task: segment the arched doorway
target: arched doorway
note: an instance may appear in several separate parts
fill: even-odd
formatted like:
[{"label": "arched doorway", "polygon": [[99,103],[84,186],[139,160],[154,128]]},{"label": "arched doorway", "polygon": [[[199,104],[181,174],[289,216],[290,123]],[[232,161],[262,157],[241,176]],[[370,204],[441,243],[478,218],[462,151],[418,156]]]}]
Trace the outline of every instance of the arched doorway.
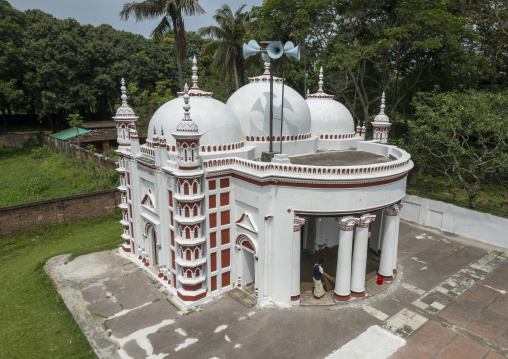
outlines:
[{"label": "arched doorway", "polygon": [[257,298],[258,294],[258,288],[259,284],[257,282],[257,249],[255,241],[248,236],[242,234],[236,239],[237,257],[237,286]]},{"label": "arched doorway", "polygon": [[161,262],[159,257],[160,253],[160,245],[158,241],[157,233],[153,224],[149,223],[146,227],[146,236],[148,242],[149,252],[149,263],[152,265],[157,265]]}]

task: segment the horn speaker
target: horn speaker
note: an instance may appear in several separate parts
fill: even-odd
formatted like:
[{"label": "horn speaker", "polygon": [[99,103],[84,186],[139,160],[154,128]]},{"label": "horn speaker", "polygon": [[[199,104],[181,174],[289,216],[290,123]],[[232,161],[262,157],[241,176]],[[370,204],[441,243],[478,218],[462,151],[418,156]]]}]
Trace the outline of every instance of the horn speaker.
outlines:
[{"label": "horn speaker", "polygon": [[269,57],[273,59],[277,59],[281,57],[284,53],[284,49],[281,43],[277,41],[271,41],[267,48],[267,53]]}]

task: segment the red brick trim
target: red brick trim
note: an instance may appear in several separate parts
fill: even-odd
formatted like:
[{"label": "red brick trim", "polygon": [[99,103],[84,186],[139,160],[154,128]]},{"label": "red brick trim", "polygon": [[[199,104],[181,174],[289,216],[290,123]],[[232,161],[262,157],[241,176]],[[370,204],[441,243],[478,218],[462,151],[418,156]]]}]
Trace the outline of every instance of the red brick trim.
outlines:
[{"label": "red brick trim", "polygon": [[359,292],[351,291],[351,296],[354,297],[363,297],[367,294],[366,293],[365,291]]},{"label": "red brick trim", "polygon": [[346,295],[346,296],[335,294],[337,293],[333,292],[333,298],[339,301],[347,301],[351,299],[351,295]]},{"label": "red brick trim", "polygon": [[291,297],[291,301],[299,301],[301,297],[299,293],[298,295],[292,296]]}]

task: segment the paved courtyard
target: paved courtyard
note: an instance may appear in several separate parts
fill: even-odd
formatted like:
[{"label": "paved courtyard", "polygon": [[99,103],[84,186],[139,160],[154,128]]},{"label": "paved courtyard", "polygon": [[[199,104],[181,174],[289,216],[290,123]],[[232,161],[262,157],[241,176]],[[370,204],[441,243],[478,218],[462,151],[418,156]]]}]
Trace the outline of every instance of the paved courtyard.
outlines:
[{"label": "paved courtyard", "polygon": [[100,358],[320,358],[334,359],[343,358],[410,359],[428,358],[493,359],[508,358],[508,251],[462,237],[443,233],[407,222],[401,221],[398,255],[399,270],[395,281],[380,293],[331,306],[280,308],[274,306],[246,308],[226,295],[196,310],[184,313],[173,305],[170,297],[149,274],[115,250],[82,256],[66,264],[66,255],[49,260],[45,268],[54,281],[65,302]]}]

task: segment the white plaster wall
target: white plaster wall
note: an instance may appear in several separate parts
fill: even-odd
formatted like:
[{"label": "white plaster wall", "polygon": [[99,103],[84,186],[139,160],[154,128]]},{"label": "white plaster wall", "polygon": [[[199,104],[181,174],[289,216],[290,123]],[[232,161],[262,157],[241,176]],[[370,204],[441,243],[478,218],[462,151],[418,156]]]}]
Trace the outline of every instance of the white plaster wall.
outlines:
[{"label": "white plaster wall", "polygon": [[332,140],[319,139],[318,148],[321,150],[345,150],[351,147],[357,147],[360,142],[361,144],[363,140],[361,138],[355,137],[356,138],[337,140],[334,139]]},{"label": "white plaster wall", "polygon": [[339,245],[339,237],[340,227],[339,223],[334,219],[337,217],[321,217],[316,219],[316,225],[320,228],[318,232],[320,236],[316,240],[316,244],[325,245],[330,248]]},{"label": "white plaster wall", "polygon": [[406,195],[403,200],[404,204],[401,213],[401,218],[410,221],[434,228],[464,236],[504,248],[508,248],[508,219],[459,207],[454,205],[410,195]]}]

